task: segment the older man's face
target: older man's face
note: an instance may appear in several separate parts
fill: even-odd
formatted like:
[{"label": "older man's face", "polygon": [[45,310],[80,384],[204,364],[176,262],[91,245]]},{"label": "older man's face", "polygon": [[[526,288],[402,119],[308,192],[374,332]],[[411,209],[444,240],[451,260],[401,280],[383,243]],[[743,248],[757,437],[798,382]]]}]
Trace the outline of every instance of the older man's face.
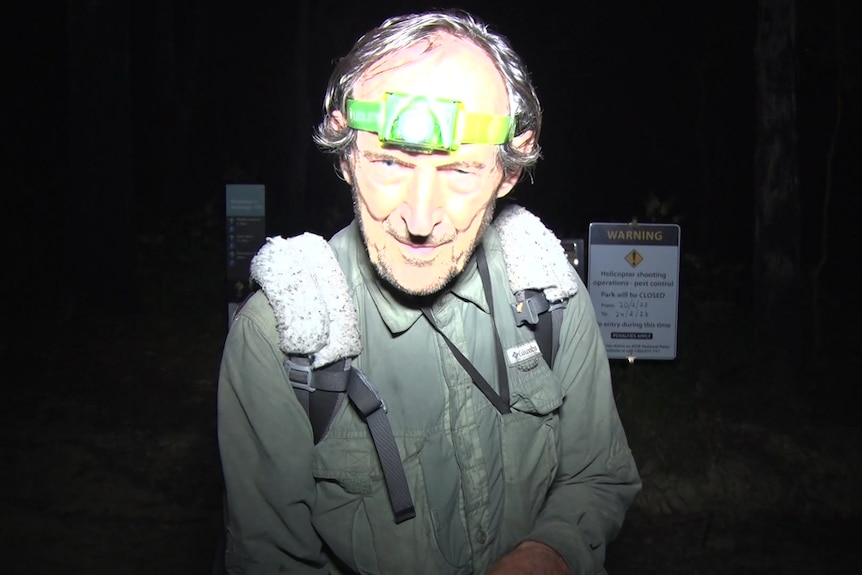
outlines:
[{"label": "older man's face", "polygon": [[[454,153],[420,154],[383,146],[375,133],[358,131],[355,151],[343,170],[353,188],[355,208],[369,256],[379,274],[398,289],[413,295],[433,294],[443,288],[463,270],[492,217],[495,200],[509,192],[517,179],[517,174],[505,179],[497,161],[497,146],[484,144],[464,144]],[[381,100],[385,92],[400,92],[462,101],[467,112],[509,115],[508,95],[503,80],[491,61],[480,49],[469,43],[449,36],[435,38],[433,49],[428,50],[425,43],[398,52],[377,63],[355,88],[352,98],[359,100]]]}]

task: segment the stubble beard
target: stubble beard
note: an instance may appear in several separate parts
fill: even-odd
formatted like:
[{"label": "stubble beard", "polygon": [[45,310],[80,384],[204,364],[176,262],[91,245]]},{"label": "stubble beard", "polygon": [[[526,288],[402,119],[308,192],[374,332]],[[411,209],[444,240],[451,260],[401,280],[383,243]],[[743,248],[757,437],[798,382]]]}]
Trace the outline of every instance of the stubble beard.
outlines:
[{"label": "stubble beard", "polygon": [[[352,191],[354,214],[359,226],[366,252],[378,276],[397,290],[409,295],[423,297],[437,294],[449,285],[459,276],[479,245],[487,229],[493,221],[496,202],[496,194],[494,194],[484,208],[484,213],[481,225],[472,242],[459,258],[459,254],[453,253],[453,258],[447,272],[442,276],[428,285],[418,288],[413,288],[403,285],[396,277],[388,262],[385,245],[379,249],[377,258],[372,258],[369,246],[369,240],[361,210],[359,194],[356,185],[351,185]],[[408,257],[406,261],[410,266],[419,267],[427,267],[433,265],[433,261],[422,259],[412,259]],[[386,224],[382,224],[385,232],[394,235],[386,230]]]}]

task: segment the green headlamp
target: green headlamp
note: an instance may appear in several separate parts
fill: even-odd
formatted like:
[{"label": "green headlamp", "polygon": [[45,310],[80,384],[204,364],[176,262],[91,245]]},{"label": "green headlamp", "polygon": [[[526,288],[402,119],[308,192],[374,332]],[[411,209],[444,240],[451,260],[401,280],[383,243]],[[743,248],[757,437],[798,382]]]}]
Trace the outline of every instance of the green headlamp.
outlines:
[{"label": "green headlamp", "polygon": [[428,153],[437,152],[454,152],[463,144],[471,143],[482,144],[502,144],[512,140],[515,122],[510,116],[466,112],[461,101],[399,93],[387,92],[381,101],[347,100],[347,124],[354,129],[377,133],[382,143],[403,148],[408,151]]}]

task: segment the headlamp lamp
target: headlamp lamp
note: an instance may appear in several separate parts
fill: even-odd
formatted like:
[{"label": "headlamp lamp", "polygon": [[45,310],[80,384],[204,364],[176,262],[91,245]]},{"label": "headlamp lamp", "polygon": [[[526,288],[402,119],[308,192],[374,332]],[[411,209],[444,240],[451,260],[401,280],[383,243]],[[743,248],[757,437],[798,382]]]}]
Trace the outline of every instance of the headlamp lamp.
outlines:
[{"label": "headlamp lamp", "polygon": [[510,116],[466,112],[461,101],[392,92],[387,92],[381,101],[347,100],[347,124],[354,129],[377,133],[381,142],[385,145],[396,146],[411,152],[454,152],[463,144],[502,144],[512,140],[515,123]]}]

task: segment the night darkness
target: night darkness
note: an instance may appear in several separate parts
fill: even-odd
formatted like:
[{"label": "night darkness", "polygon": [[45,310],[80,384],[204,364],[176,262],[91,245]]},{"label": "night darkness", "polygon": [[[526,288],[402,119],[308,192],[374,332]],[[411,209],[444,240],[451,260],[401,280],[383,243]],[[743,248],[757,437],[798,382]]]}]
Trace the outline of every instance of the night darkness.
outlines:
[{"label": "night darkness", "polygon": [[[117,277],[132,277],[135,271],[124,267],[139,238],[211,205],[219,211],[225,181],[266,184],[269,232],[288,236],[308,229],[328,235],[348,218],[348,191],[310,141],[332,60],[343,54],[358,34],[391,13],[429,5],[376,0],[358,7],[338,2],[320,2],[306,8],[288,3],[124,3],[96,12],[103,21],[92,22],[86,11],[28,9],[13,31],[12,86],[7,92],[7,139],[12,208],[24,232],[12,234],[12,256],[25,253],[35,237],[52,243],[73,233],[79,236],[80,256],[66,267],[65,280],[116,270]],[[531,3],[529,8],[484,2],[463,3],[509,36],[529,64],[546,113],[542,138],[544,153],[533,182],[517,187],[514,199],[535,210],[560,236],[583,236],[590,222],[643,220],[651,197],[668,205],[668,215],[685,225],[685,246],[689,252],[748,262],[753,232],[755,94],[753,69],[756,10],[753,1],[702,2],[696,10],[685,2],[614,2],[598,6]],[[859,19],[855,5],[842,5],[843,43],[836,43],[835,3],[821,4],[815,13],[804,1],[798,7],[797,120],[804,259],[817,259],[829,145],[835,126],[835,86],[841,82],[844,103],[833,162],[828,223],[829,244],[834,248],[850,243],[853,218],[859,213],[859,167],[852,161],[859,149],[858,64],[848,56],[858,42],[852,27]],[[829,275],[844,274],[847,267],[837,257],[829,264]]]},{"label": "night darkness", "polygon": [[[209,479],[179,481],[153,505],[182,509],[169,519],[200,534],[171,565],[194,570],[208,551],[219,476],[213,458],[214,379],[224,326],[224,185],[251,182],[267,186],[267,235],[332,234],[351,218],[349,190],[311,140],[331,66],[359,35],[389,15],[436,6],[414,1],[182,2],[112,2],[52,2],[17,7],[7,20],[2,130],[3,135],[6,271],[3,292],[16,326],[2,343],[14,386],[23,390],[8,404],[10,432],[1,445],[17,486],[38,485],[66,457],[42,455],[33,428],[62,436],[67,425],[79,425],[72,441],[88,446],[101,433],[127,425],[146,451],[159,442],[155,426],[170,428],[192,410],[183,430],[203,435],[194,454],[182,456],[210,474]],[[585,237],[590,222],[652,221],[681,224],[685,292],[696,302],[694,334],[712,330],[732,304],[737,327],[714,331],[729,348],[686,340],[689,350],[709,348],[718,369],[687,356],[664,370],[690,374],[699,393],[725,387],[714,382],[734,378],[737,401],[760,368],[739,358],[747,352],[741,334],[759,316],[753,288],[758,134],[755,47],[759,9],[755,0],[556,2],[505,3],[475,0],[458,3],[507,35],[530,67],[544,111],[541,158],[533,182],[520,182],[511,197],[540,216],[561,237]],[[796,0],[795,67],[799,220],[786,237],[799,243],[798,280],[804,286],[821,261],[818,315],[829,351],[804,372],[819,374],[786,392],[802,404],[818,394],[818,414],[854,437],[849,445],[819,429],[804,453],[836,449],[822,476],[853,478],[859,469],[858,391],[859,355],[859,308],[849,296],[856,282],[862,185],[862,69],[859,58],[862,4],[845,0]],[[43,517],[53,504],[66,510],[59,524],[73,532],[77,515],[99,515],[84,502],[72,507],[37,493],[39,487],[11,494],[12,525],[2,538],[35,556],[37,550],[63,548],[64,530]],[[697,572],[693,566],[678,572],[635,555],[647,552],[646,536],[681,535],[646,512],[623,547],[634,555],[616,559],[617,573]],[[129,463],[104,472],[136,477],[135,489],[158,490],[173,479],[128,455]],[[144,555],[87,523],[96,535],[74,543],[88,552],[113,544],[115,557]],[[856,493],[824,521],[844,538],[841,527],[862,512]],[[112,520],[138,537],[158,526],[158,513],[145,520],[118,511]],[[726,404],[699,395],[682,409],[691,425]],[[715,550],[702,545],[700,559],[718,567],[723,557],[759,553],[747,547]],[[30,557],[12,561],[14,573],[52,572],[60,565]],[[631,413],[632,444],[653,445],[657,440],[641,416]],[[103,446],[86,451],[88,464],[103,470],[102,458],[124,459]],[[150,536],[149,572],[187,572],[158,568],[158,537]],[[65,572],[132,572],[124,566],[100,571],[95,558]],[[175,407],[140,400],[141,388],[168,395]],[[178,380],[194,380],[195,400],[177,400]],[[760,531],[754,539],[778,554],[791,551]],[[709,504],[670,515],[697,523]],[[809,475],[791,478],[793,497],[802,494]],[[749,572],[788,572],[762,563]],[[829,554],[828,541],[817,541],[815,554]],[[803,517],[797,526],[799,540],[808,537]],[[815,328],[803,320],[806,346]],[[77,401],[92,411],[65,410]],[[826,565],[811,560],[808,574]],[[781,422],[781,433],[799,428]],[[76,473],[90,473],[79,460]],[[758,410],[749,405],[740,420]]]}]

